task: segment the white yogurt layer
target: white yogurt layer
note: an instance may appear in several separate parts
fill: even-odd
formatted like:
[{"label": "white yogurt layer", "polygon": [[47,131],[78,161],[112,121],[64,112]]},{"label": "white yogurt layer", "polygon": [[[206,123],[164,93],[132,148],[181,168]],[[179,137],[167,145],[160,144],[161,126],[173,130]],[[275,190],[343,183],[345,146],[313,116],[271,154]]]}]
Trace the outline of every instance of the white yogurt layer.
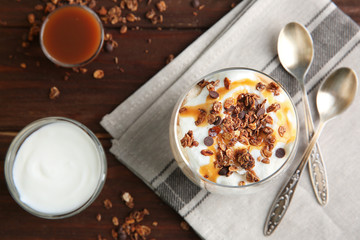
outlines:
[{"label": "white yogurt layer", "polygon": [[[211,81],[220,80],[219,84],[214,90],[224,89],[224,77],[230,78],[231,84],[241,81],[253,82],[253,85],[240,85],[233,89],[231,89],[224,93],[217,101],[221,101],[223,107],[220,116],[224,119],[224,102],[227,98],[237,96],[242,92],[258,94],[260,103],[266,98],[265,110],[273,103],[279,103],[282,107],[276,112],[267,113],[273,118],[273,124],[266,124],[273,129],[276,140],[272,155],[269,159],[271,163],[267,164],[257,160],[265,157],[261,155],[259,148],[254,147],[237,142],[234,148],[249,148],[249,152],[255,160],[255,167],[252,169],[261,180],[269,176],[275,172],[282,166],[289,156],[295,144],[295,139],[297,127],[296,117],[292,103],[287,94],[281,88],[279,96],[275,96],[267,90],[259,91],[255,88],[256,83],[262,82],[266,85],[272,80],[258,73],[247,70],[229,70],[229,71],[217,73],[204,80]],[[214,125],[208,124],[196,126],[194,116],[190,116],[179,114],[178,121],[177,137],[179,142],[189,130],[193,131],[194,140],[200,144],[196,147],[180,147],[190,164],[199,174],[204,175],[203,171],[206,166],[212,167],[212,162],[215,157],[201,155],[201,150],[211,148],[204,144],[204,139],[208,136],[208,132]],[[192,107],[203,106],[209,99],[209,90],[205,87],[201,90],[199,86],[195,86],[185,99],[181,107]],[[247,185],[249,183],[246,179],[246,170],[241,168],[229,176],[216,176],[216,183],[227,185],[238,185],[240,181],[244,181]],[[285,121],[288,124],[286,136],[280,137],[278,133],[278,129]],[[276,157],[275,153],[278,148],[283,148],[285,151],[285,156],[280,158]],[[213,150],[217,150],[218,146],[214,143]]]},{"label": "white yogurt layer", "polygon": [[65,122],[55,122],[42,127],[30,135],[22,144],[17,153],[14,164],[13,173],[13,177],[16,188],[20,196],[21,201],[37,211],[49,214],[64,214],[77,209],[90,199],[96,189],[101,173],[101,168],[100,157],[93,141],[83,130],[71,123]]}]

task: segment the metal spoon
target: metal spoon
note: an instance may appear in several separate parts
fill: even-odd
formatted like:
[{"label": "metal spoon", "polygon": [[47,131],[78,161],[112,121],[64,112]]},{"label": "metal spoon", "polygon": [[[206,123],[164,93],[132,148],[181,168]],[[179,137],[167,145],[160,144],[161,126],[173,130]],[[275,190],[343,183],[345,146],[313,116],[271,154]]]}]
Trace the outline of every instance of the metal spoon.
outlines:
[{"label": "metal spoon", "polygon": [[317,107],[320,117],[319,125],[303,155],[300,163],[291,177],[278,194],[270,209],[265,225],[264,232],[265,235],[270,235],[277,227],[284,216],[288,208],[294,194],[295,189],[305,166],[308,158],[311,153],[326,122],[345,111],[351,104],[355,96],[357,88],[357,77],[354,71],[348,68],[340,68],[329,76],[321,85],[317,94],[317,100],[316,98]]},{"label": "metal spoon", "polygon": [[[279,34],[278,43],[278,54],[281,64],[286,70],[288,72],[297,79],[300,84],[302,92],[302,99],[304,104],[306,133],[309,139],[309,141],[314,132],[314,128],[308,98],[306,92],[304,79],[312,62],[314,53],[313,52],[313,42],[310,34],[304,26],[295,22],[293,22],[286,25]],[[328,201],[328,184],[326,170],[321,153],[319,145],[316,143],[312,153],[308,160],[309,164],[308,164],[310,176],[314,192],[318,201],[321,205],[325,205]]]}]

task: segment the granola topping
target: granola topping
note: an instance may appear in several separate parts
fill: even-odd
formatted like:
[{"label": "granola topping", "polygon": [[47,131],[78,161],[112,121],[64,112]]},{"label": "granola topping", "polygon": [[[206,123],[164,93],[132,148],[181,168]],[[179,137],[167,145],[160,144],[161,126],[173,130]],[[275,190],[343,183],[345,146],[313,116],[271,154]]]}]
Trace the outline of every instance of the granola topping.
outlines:
[{"label": "granola topping", "polygon": [[[244,70],[230,70],[230,73],[217,74],[200,81],[186,97],[178,113],[178,131],[186,134],[178,136],[182,146],[182,150],[194,166],[198,166],[197,170],[203,177],[215,182],[226,185],[244,185],[264,179],[282,166],[294,146],[297,130],[296,116],[290,99],[278,84],[265,76]],[[194,140],[200,138],[200,143]]]}]

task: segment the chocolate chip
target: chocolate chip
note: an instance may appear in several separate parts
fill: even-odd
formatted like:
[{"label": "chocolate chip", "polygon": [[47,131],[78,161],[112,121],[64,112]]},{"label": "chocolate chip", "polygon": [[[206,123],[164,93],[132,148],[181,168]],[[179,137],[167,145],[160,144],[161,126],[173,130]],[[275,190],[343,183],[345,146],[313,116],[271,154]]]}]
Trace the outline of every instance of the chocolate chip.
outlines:
[{"label": "chocolate chip", "polygon": [[105,43],[105,50],[108,52],[112,52],[113,50],[113,46],[112,42],[108,41]]},{"label": "chocolate chip", "polygon": [[227,111],[225,112],[233,112],[235,110],[235,106],[231,106],[225,110]]},{"label": "chocolate chip", "polygon": [[219,93],[215,91],[210,91],[209,94],[210,97],[214,99],[215,99],[219,97]]},{"label": "chocolate chip", "polygon": [[245,111],[241,111],[238,115],[239,119],[244,119],[245,116],[247,112]]},{"label": "chocolate chip", "polygon": [[192,5],[194,8],[198,8],[200,5],[200,1],[198,0],[194,0],[192,1]]},{"label": "chocolate chip", "polygon": [[217,116],[214,123],[212,124],[216,125],[220,125],[222,121],[222,120],[220,116]]},{"label": "chocolate chip", "polygon": [[257,117],[262,116],[265,112],[265,108],[262,108],[258,109],[257,114],[256,112]]},{"label": "chocolate chip", "polygon": [[126,232],[121,229],[123,228],[119,228],[118,235],[118,239],[121,240],[126,240],[127,238]]},{"label": "chocolate chip", "polygon": [[229,171],[228,167],[224,167],[217,173],[220,175],[227,175],[227,174]]},{"label": "chocolate chip", "polygon": [[212,138],[208,136],[204,139],[204,144],[207,146],[212,146],[214,142],[213,138]]},{"label": "chocolate chip", "polygon": [[281,158],[283,158],[285,155],[285,149],[284,148],[280,148],[278,149],[277,149],[275,153],[276,157]]}]

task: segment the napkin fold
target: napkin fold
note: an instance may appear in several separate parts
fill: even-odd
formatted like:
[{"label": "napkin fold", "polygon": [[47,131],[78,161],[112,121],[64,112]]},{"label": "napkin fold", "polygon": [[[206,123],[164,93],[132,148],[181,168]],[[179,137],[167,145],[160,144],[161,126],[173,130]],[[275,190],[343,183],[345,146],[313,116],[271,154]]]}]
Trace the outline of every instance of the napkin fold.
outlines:
[{"label": "napkin fold", "polygon": [[[329,0],[243,0],[240,4],[220,20],[111,113],[102,118],[101,124],[113,137],[111,151],[120,162],[124,164],[139,177],[157,194],[186,220],[203,239],[265,239],[263,232],[265,220],[270,206],[281,185],[286,181],[286,176],[274,183],[265,191],[250,195],[232,196],[224,196],[207,192],[195,185],[183,175],[171,153],[168,132],[171,113],[176,102],[185,89],[205,75],[218,69],[232,67],[248,67],[264,71],[282,83],[296,102],[301,123],[301,137],[299,151],[285,175],[289,175],[296,165],[305,147],[306,140],[304,126],[303,108],[299,92],[300,88],[296,80],[284,71],[277,58],[276,45],[279,32],[288,22],[296,21],[305,25],[309,30],[313,38],[315,50],[314,60],[306,79],[306,85],[314,119],[318,120],[315,103],[316,91],[323,80],[334,70],[342,66],[350,67],[359,72],[360,36],[359,27]],[[358,94],[353,105],[342,115],[329,123],[325,128],[319,141],[327,167],[330,190],[330,201],[325,208],[317,204],[307,173],[301,179],[290,208],[279,227],[269,239],[356,239],[360,224],[360,192],[356,186],[360,179],[360,163],[357,159],[360,130],[360,110]]]}]

